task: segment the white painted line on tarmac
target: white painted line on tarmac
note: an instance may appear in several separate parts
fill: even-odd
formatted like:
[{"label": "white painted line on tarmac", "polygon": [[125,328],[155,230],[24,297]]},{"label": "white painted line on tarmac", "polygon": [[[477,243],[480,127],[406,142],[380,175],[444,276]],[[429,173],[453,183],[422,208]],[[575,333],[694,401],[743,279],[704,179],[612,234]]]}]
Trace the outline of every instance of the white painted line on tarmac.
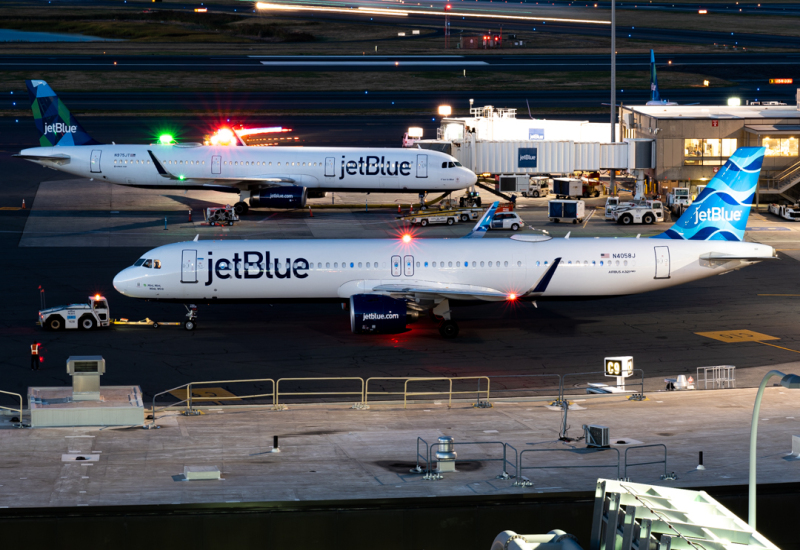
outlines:
[{"label": "white painted line on tarmac", "polygon": [[[351,66],[355,67],[366,66],[400,66],[400,62],[390,61],[261,61],[260,64],[267,66],[290,66],[294,67],[315,66]],[[452,66],[486,66],[488,63],[481,61],[403,61],[401,65],[405,67],[412,66],[437,66],[441,67]]]}]

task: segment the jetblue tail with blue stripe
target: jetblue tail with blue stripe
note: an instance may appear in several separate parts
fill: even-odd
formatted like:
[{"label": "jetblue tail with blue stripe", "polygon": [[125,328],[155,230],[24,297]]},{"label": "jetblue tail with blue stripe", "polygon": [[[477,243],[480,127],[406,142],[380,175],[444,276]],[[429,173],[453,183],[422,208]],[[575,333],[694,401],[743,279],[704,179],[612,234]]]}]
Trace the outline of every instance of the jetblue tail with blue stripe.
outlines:
[{"label": "jetblue tail with blue stripe", "polygon": [[754,198],[765,151],[764,147],[740,147],[729,159],[692,204],[670,229],[652,238],[687,240],[712,240],[743,241],[750,209]]}]

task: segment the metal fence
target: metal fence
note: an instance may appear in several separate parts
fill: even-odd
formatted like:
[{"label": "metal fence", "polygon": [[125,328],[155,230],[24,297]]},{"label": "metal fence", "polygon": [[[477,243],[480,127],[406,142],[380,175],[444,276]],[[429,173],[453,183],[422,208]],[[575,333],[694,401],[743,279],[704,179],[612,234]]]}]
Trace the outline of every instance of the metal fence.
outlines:
[{"label": "metal fence", "polygon": [[[403,396],[404,409],[406,408],[409,396],[413,397],[443,395],[448,395],[448,407],[452,406],[452,395],[476,395],[477,404],[481,402],[481,396],[485,396],[485,402],[489,402],[490,392],[490,378],[486,376],[475,376],[471,377],[369,377],[365,382],[363,398],[363,403],[368,405],[370,396]],[[434,382],[441,382],[446,380],[449,384],[447,390],[416,391],[408,392],[409,383]],[[378,381],[403,382],[403,391],[370,390],[370,384]],[[478,387],[474,390],[453,390],[453,381],[476,381]],[[486,390],[482,389],[481,381],[486,381]]]},{"label": "metal fence", "polygon": [[[678,478],[674,473],[668,474],[667,471],[667,455],[668,451],[666,445],[662,444],[650,444],[648,445],[644,445],[625,448],[623,471],[623,478],[627,480],[628,478],[627,472],[628,467],[649,465],[656,464],[664,464],[664,472],[661,476],[661,480],[673,480]],[[628,463],[628,452],[633,450],[649,448],[654,448],[657,447],[661,447],[664,451],[664,455],[662,460],[633,463]]]},{"label": "metal fence", "polygon": [[575,453],[575,449],[527,449],[520,452],[518,462],[517,468],[520,478],[514,485],[517,486],[533,486],[530,480],[520,477],[523,470],[564,468],[569,469],[602,468],[608,468],[615,467],[617,470],[617,479],[620,479],[620,473],[621,455],[617,448],[611,447],[609,448],[600,448],[588,452],[587,455],[591,455],[610,450],[615,451],[617,455],[617,459],[616,463],[606,464],[570,465],[559,464],[555,465],[535,466],[523,466],[523,461],[525,453],[550,452],[570,452]]},{"label": "metal fence", "polygon": [[697,372],[697,376],[696,387],[699,388],[701,381],[703,384],[703,389],[709,389],[709,383],[712,389],[731,388],[735,388],[735,366],[725,365],[720,366],[698,367]]},{"label": "metal fence", "polygon": [[23,425],[22,413],[23,409],[23,399],[22,395],[16,393],[4,391],[0,390],[0,394],[14,396],[19,399],[19,408],[8,407],[4,406],[0,406],[0,409],[4,410],[8,410],[13,412],[17,412],[18,422],[14,423],[14,426],[19,428],[24,426]]},{"label": "metal fence", "polygon": [[[471,462],[493,462],[500,461],[502,464],[502,472],[495,477],[498,479],[512,479],[517,477],[518,460],[519,454],[516,448],[506,443],[498,441],[476,441],[474,442],[459,442],[455,445],[459,447],[467,445],[501,445],[503,448],[503,456],[500,458],[471,458],[469,459],[459,458],[455,460],[456,463]],[[442,443],[436,442],[428,445],[426,441],[419,436],[417,439],[417,464],[415,468],[410,471],[413,473],[424,473],[423,479],[428,480],[436,480],[444,478],[438,472],[434,471],[433,466],[434,447],[438,447]],[[419,451],[419,445],[422,441],[426,446],[426,455],[422,455]],[[508,460],[508,448],[514,451],[514,462]],[[421,457],[426,463],[426,468],[422,470],[419,460]],[[514,475],[509,474],[507,470],[509,465],[514,468]]]}]

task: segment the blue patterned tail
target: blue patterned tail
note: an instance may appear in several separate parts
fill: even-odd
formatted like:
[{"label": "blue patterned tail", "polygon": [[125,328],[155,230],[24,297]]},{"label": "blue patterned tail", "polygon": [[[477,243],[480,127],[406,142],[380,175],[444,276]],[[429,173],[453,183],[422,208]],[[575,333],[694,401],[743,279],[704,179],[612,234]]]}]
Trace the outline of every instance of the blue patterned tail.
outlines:
[{"label": "blue patterned tail", "polygon": [[28,80],[26,83],[36,126],[39,133],[39,141],[41,147],[82,145],[90,145],[98,143],[86,132],[48,84],[41,80]]},{"label": "blue patterned tail", "polygon": [[754,198],[765,151],[764,147],[742,147],[737,149],[724,166],[672,227],[663,233],[652,238],[688,240],[716,240],[743,241],[751,204]]},{"label": "blue patterned tail", "polygon": [[658,87],[655,60],[654,56],[654,52],[651,48],[650,53],[651,60],[650,61],[650,80],[651,96],[650,101],[656,102],[660,101],[660,95]]}]

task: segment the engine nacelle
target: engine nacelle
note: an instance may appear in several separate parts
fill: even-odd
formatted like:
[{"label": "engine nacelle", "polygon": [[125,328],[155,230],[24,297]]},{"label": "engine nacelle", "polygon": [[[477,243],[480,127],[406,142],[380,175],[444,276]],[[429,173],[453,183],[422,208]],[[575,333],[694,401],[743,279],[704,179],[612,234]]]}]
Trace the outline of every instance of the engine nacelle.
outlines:
[{"label": "engine nacelle", "polygon": [[351,331],[356,334],[381,333],[386,334],[405,332],[407,324],[416,320],[419,312],[409,309],[405,301],[392,298],[387,296],[366,294],[358,294],[350,297]]},{"label": "engine nacelle", "polygon": [[302,208],[306,207],[307,189],[304,187],[288,186],[286,187],[278,187],[263,189],[251,194],[250,199],[250,206],[254,208],[280,208],[291,209]]},{"label": "engine nacelle", "polygon": [[322,190],[316,189],[308,189],[307,194],[307,198],[310,199],[315,199],[326,198],[327,196],[327,192]]}]

